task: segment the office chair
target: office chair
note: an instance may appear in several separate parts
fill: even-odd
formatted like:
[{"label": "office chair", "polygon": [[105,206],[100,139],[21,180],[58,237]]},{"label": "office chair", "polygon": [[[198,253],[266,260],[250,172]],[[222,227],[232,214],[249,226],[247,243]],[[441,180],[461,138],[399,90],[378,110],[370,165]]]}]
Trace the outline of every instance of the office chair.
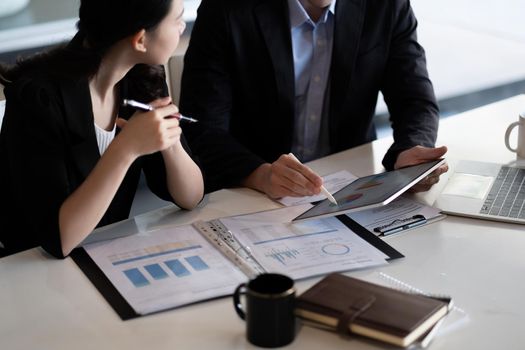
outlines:
[{"label": "office chair", "polygon": [[5,101],[4,99],[0,99],[0,126],[2,125],[2,121],[4,116],[5,110]]},{"label": "office chair", "polygon": [[171,57],[167,65],[167,70],[166,74],[168,82],[168,86],[170,91],[170,95],[172,98],[174,104],[178,106],[180,97],[181,83],[182,72],[184,64],[184,53],[180,53],[175,55]]}]

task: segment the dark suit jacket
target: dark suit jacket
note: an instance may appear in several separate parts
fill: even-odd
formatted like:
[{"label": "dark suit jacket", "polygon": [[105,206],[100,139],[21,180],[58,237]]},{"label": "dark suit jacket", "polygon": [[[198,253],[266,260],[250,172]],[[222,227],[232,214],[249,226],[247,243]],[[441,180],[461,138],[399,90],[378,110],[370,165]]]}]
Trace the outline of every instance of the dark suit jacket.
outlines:
[{"label": "dark suit jacket", "polygon": [[[7,254],[41,245],[54,256],[62,258],[58,218],[59,209],[64,201],[86,178],[100,158],[94,127],[94,120],[88,83],[86,79],[76,81],[53,77],[41,73],[23,77],[5,88],[6,110],[0,135],[0,163],[2,167],[0,174],[0,240],[6,246]],[[153,192],[165,200],[173,201],[167,189],[164,163],[160,152],[138,159],[132,164],[110,206],[98,226],[105,225],[128,218],[142,168],[145,173],[148,185]],[[143,100],[133,89],[128,79],[124,78],[121,84],[121,98],[131,98]],[[123,108],[118,112],[120,117],[129,118],[133,111]]]},{"label": "dark suit jacket", "polygon": [[[180,105],[182,112],[200,119],[200,124],[185,128],[186,135],[192,149],[199,157],[208,174],[207,191],[236,185],[264,161],[273,162],[282,154],[291,151],[294,117],[294,74],[287,0],[202,0],[185,59]],[[333,54],[331,68],[329,119],[330,151],[334,153],[374,140],[376,136],[373,117],[379,90],[383,93],[389,108],[395,141],[384,159],[384,166],[392,169],[399,152],[416,145],[434,146],[438,123],[438,109],[430,80],[427,73],[424,50],[416,41],[416,20],[407,0],[338,0],[336,5]],[[205,131],[204,125],[211,127]]]}]

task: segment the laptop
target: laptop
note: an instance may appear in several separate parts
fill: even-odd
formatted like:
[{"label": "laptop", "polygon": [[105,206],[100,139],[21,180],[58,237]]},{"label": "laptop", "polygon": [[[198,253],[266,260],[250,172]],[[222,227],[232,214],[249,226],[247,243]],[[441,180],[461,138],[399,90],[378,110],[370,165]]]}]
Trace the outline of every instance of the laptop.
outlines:
[{"label": "laptop", "polygon": [[525,224],[525,208],[524,204],[525,196],[525,167],[516,165],[507,165],[463,160],[459,162],[443,190],[434,204],[445,213],[450,214],[506,222]]}]

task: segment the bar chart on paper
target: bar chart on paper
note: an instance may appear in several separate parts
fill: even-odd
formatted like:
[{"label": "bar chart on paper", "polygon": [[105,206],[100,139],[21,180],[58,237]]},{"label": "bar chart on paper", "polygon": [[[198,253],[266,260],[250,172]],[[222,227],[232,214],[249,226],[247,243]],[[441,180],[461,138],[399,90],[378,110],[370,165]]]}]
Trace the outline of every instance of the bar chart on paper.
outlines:
[{"label": "bar chart on paper", "polygon": [[246,277],[221,256],[219,252],[213,247],[197,232],[190,226],[177,227],[176,232],[168,229],[159,230],[100,244],[95,243],[84,247],[114,284],[117,289],[128,301],[138,314],[142,314],[186,304],[196,299],[203,299],[230,294],[233,286],[244,281]]},{"label": "bar chart on paper", "polygon": [[[195,245],[190,242],[172,242],[164,244],[112,255],[108,257],[113,266],[127,265],[132,264],[135,266],[122,271],[133,285],[138,288],[150,285],[155,280],[159,281],[167,278],[191,276],[194,273],[206,270],[210,268],[205,259],[198,255],[190,255],[197,250],[201,249],[202,245]],[[146,263],[146,260],[150,262],[155,259],[155,263]],[[178,258],[174,259],[175,254]]]},{"label": "bar chart on paper", "polygon": [[[150,284],[149,279],[150,277],[154,280],[160,280],[171,277],[168,271],[171,271],[175,277],[182,277],[192,275],[192,270],[197,272],[209,269],[209,266],[204,262],[202,258],[198,256],[187,257],[182,260],[177,259],[167,260],[162,263],[157,263],[145,265],[143,267],[146,272],[148,277],[145,276],[138,267],[131,268],[123,271],[126,276],[135,287],[142,287]],[[191,268],[186,265],[189,264]]]}]

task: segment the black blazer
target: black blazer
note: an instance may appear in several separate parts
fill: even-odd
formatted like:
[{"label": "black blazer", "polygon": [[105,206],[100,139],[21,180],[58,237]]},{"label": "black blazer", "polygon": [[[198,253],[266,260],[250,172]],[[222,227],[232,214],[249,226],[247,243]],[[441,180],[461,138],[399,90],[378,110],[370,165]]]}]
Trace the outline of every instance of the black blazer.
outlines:
[{"label": "black blazer", "polygon": [[[63,202],[86,178],[100,158],[95,132],[90,94],[87,80],[74,81],[50,76],[42,73],[21,78],[5,88],[6,109],[0,136],[0,163],[2,167],[0,174],[0,241],[5,245],[7,254],[40,245],[55,257],[62,257],[58,218],[59,209]],[[164,200],[173,201],[167,189],[164,163],[161,154],[157,153],[138,158],[130,168],[113,200],[98,226],[105,225],[128,218],[142,168],[145,173],[148,185],[153,192]],[[142,95],[134,90],[125,77],[121,84],[121,98],[133,98],[143,101]],[[132,110],[121,108],[119,116],[127,119],[133,114]]]},{"label": "black blazer", "polygon": [[[202,0],[185,58],[180,105],[182,112],[200,119],[201,124],[186,127],[185,132],[194,153],[198,154],[208,174],[207,191],[227,186],[234,186],[264,161],[271,162],[291,150],[294,116],[294,72],[287,0]],[[438,123],[438,109],[430,80],[427,73],[424,51],[416,39],[417,22],[407,0],[338,0],[336,4],[334,42],[331,69],[329,119],[330,151],[334,153],[374,140],[376,135],[373,119],[379,90],[383,93],[389,109],[395,141],[384,159],[384,166],[392,168],[399,152],[416,145],[433,146],[436,138]],[[204,131],[203,124],[212,128]]]}]

